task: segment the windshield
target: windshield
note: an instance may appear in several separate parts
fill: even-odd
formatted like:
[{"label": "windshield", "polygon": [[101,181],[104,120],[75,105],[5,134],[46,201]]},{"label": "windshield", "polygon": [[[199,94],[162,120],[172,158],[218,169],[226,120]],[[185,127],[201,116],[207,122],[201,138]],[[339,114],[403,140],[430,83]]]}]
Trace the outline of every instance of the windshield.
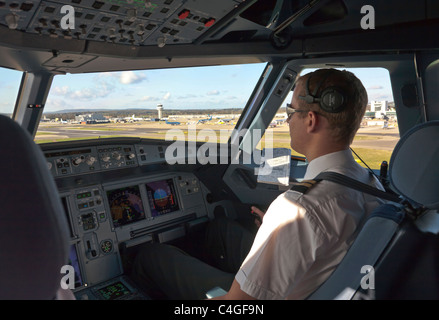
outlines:
[{"label": "windshield", "polygon": [[[265,67],[266,63],[254,64],[201,67],[87,74],[72,74],[55,77],[35,139],[37,143],[113,137],[136,137],[158,139],[165,139],[169,129],[181,129],[187,139],[193,139],[194,133],[188,138],[187,130],[194,124],[197,131],[206,128],[213,129],[219,138],[219,131],[229,131],[228,138],[237,121]],[[195,139],[204,141],[204,136],[197,135]],[[220,138],[227,136],[222,133]]]},{"label": "windshield", "polygon": [[3,98],[0,102],[0,114],[7,115],[5,116],[11,117],[14,109],[23,73],[15,70],[3,68],[0,67],[0,96]]},{"label": "windshield", "polygon": [[[350,68],[344,69],[353,73],[361,80],[368,94],[368,104],[364,118],[351,146],[354,157],[359,164],[365,167],[368,166],[373,169],[379,169],[383,160],[389,163],[392,152],[400,137],[394,101],[392,92],[389,72],[385,69],[381,68]],[[274,148],[290,148],[290,141],[289,128],[286,121],[285,104],[291,102],[293,92],[290,92],[267,130],[272,137]],[[259,149],[264,149],[265,135],[258,146]],[[301,76],[313,71],[317,69],[306,69],[301,72]],[[291,154],[295,156],[305,157],[292,149]]]}]

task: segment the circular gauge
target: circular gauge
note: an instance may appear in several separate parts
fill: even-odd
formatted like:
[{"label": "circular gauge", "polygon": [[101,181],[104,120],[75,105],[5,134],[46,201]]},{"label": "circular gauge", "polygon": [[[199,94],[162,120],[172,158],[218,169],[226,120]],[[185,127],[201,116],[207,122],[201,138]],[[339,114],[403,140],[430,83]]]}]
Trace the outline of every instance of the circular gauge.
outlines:
[{"label": "circular gauge", "polygon": [[104,254],[108,254],[108,253],[112,252],[113,248],[113,244],[111,240],[105,240],[100,243],[101,250]]}]

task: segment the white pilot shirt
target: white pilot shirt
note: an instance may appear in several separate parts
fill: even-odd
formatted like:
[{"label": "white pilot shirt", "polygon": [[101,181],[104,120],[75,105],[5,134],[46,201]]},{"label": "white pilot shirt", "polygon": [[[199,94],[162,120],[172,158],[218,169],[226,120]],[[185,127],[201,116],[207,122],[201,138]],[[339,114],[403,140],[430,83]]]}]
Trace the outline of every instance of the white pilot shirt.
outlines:
[{"label": "white pilot shirt", "polygon": [[[357,228],[382,200],[332,182],[323,180],[316,184],[304,195],[292,190],[287,191],[276,198],[266,212],[251,249],[235,278],[244,292],[257,299],[304,299],[314,291],[329,277],[346,253],[356,234]],[[377,179],[355,161],[350,149],[321,156],[311,161],[308,166],[304,179],[311,179],[324,171],[337,172],[384,190]]]}]

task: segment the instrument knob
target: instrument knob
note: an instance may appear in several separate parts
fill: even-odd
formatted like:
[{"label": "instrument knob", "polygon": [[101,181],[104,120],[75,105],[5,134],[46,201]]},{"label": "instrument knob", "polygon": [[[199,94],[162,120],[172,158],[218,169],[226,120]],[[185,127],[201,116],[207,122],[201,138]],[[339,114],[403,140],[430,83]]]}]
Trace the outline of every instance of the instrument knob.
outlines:
[{"label": "instrument knob", "polygon": [[92,165],[93,165],[96,160],[96,158],[92,156],[88,156],[86,160],[87,165],[91,166]]},{"label": "instrument knob", "polygon": [[83,160],[81,157],[77,157],[73,159],[72,160],[73,165],[77,166],[84,161]]}]

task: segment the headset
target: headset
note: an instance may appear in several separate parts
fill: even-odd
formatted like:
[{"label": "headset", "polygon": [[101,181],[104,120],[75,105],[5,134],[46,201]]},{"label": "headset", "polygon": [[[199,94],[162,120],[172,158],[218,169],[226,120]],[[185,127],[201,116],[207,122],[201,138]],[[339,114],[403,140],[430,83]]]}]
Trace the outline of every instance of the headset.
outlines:
[{"label": "headset", "polygon": [[319,103],[321,109],[329,113],[337,113],[341,112],[345,108],[346,102],[346,97],[344,93],[340,88],[333,86],[327,88],[323,90],[319,97],[317,94],[318,91],[322,85],[334,71],[332,70],[328,72],[328,73],[320,82],[316,87],[312,95],[310,94],[309,89],[309,84],[311,76],[308,77],[306,84],[306,96],[299,96],[299,99],[304,100],[307,104]]}]

